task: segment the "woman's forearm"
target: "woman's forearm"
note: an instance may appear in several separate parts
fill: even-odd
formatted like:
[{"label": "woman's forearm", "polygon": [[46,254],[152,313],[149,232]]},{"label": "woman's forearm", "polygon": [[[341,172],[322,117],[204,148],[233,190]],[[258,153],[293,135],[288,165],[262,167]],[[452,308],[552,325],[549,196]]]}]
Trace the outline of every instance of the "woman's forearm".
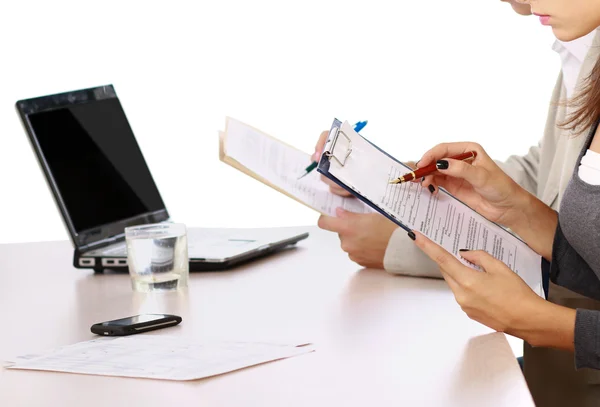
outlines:
[{"label": "woman's forearm", "polygon": [[534,346],[540,346],[566,350],[570,351],[574,351],[574,341],[576,314],[576,310],[561,306],[540,299],[530,307],[531,309],[523,310],[522,317],[519,321],[515,321],[513,327],[506,332],[522,339]]},{"label": "woman's forearm", "polygon": [[519,236],[536,252],[551,262],[552,254],[552,248],[554,237],[558,222],[558,217],[556,212],[533,195],[523,190],[523,195],[518,206],[510,220],[506,225]]}]

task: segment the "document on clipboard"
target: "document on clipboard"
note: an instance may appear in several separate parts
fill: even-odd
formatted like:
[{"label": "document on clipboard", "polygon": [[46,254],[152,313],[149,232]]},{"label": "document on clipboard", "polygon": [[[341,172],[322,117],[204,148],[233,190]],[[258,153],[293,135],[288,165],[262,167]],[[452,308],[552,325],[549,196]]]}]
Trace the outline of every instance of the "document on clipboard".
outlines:
[{"label": "document on clipboard", "polygon": [[347,190],[367,205],[408,231],[413,230],[419,231],[451,253],[465,264],[477,268],[463,260],[458,254],[459,249],[484,250],[503,262],[516,273],[539,295],[544,297],[541,276],[541,257],[521,240],[513,234],[479,214],[443,189],[435,196],[418,183],[389,184],[389,182],[412,170],[356,133],[348,122],[343,123],[336,119],[331,128],[317,171]]},{"label": "document on clipboard", "polygon": [[369,206],[351,197],[341,197],[330,192],[328,187],[320,178],[318,173],[314,171],[301,179],[298,179],[312,159],[310,155],[286,144],[240,121],[227,117],[225,132],[219,132],[219,157],[221,161],[291,198],[322,214],[334,216],[336,208],[340,207],[352,212],[361,213],[369,213],[373,211]]}]

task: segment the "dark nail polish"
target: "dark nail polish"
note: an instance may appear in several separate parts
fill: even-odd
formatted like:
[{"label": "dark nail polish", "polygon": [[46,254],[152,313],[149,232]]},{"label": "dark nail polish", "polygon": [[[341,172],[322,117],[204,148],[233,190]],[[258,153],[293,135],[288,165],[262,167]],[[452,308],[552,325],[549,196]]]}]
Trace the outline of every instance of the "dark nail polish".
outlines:
[{"label": "dark nail polish", "polygon": [[422,177],[421,181],[422,183],[425,179],[425,177]]},{"label": "dark nail polish", "polygon": [[438,160],[436,163],[436,167],[439,169],[448,169],[449,165],[448,161],[446,160]]},{"label": "dark nail polish", "polygon": [[429,191],[433,194],[435,192],[435,188],[434,186],[430,184],[428,187]]},{"label": "dark nail polish", "polygon": [[414,232],[410,231],[409,233],[408,231],[408,236],[414,241],[416,240],[416,236]]},{"label": "dark nail polish", "polygon": [[468,249],[459,249],[459,252],[467,252],[471,250]]}]

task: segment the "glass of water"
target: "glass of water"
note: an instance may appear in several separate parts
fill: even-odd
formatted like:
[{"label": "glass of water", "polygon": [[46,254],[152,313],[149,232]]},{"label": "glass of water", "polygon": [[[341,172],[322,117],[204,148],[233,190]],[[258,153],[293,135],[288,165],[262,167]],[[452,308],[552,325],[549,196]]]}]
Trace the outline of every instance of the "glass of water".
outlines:
[{"label": "glass of water", "polygon": [[129,271],[132,281],[133,290],[145,292],[176,290],[187,287],[189,270],[187,236],[185,224],[165,223],[135,226],[125,228]]}]

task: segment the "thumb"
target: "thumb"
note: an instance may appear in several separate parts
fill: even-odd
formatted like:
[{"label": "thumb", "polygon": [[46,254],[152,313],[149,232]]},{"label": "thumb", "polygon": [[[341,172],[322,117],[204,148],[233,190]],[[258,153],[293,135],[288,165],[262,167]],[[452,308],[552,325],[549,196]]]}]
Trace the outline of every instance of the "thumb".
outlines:
[{"label": "thumb", "polygon": [[509,268],[505,264],[491,255],[485,251],[481,250],[476,250],[474,251],[462,249],[459,253],[462,258],[471,263],[482,268],[485,271],[489,273],[496,273]]},{"label": "thumb", "polygon": [[315,146],[315,150],[313,155],[312,157],[313,161],[319,161],[321,155],[327,140],[328,134],[329,136],[329,131],[323,131],[320,135],[318,140]]}]

